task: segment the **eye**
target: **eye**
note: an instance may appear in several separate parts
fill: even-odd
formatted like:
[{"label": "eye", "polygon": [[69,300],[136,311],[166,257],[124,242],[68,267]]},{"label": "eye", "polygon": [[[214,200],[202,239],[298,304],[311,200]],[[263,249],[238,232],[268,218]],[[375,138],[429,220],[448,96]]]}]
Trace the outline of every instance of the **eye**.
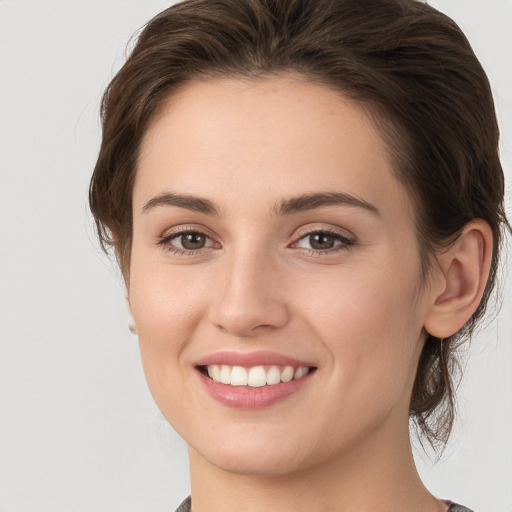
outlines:
[{"label": "eye", "polygon": [[209,242],[209,238],[205,234],[198,232],[188,232],[177,235],[170,240],[181,249],[190,250],[195,250],[205,248]]},{"label": "eye", "polygon": [[196,252],[199,252],[203,249],[207,249],[215,246],[214,241],[209,236],[202,232],[197,230],[183,230],[163,236],[158,242],[158,245],[162,246],[165,249],[180,254],[192,254]]},{"label": "eye", "polygon": [[326,230],[316,230],[308,233],[297,240],[292,246],[304,249],[312,253],[321,254],[346,249],[355,243],[353,240],[344,235]]}]

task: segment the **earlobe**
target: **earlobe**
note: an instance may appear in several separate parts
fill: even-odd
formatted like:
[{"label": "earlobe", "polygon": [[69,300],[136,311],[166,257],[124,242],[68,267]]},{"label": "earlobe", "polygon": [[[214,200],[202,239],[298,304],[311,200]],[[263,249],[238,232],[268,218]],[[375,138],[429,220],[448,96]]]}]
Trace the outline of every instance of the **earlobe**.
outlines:
[{"label": "earlobe", "polygon": [[424,326],[427,332],[433,336],[440,338],[449,337],[462,328],[471,317],[477,308],[482,298],[488,279],[492,257],[493,245],[493,238],[491,229],[487,222],[477,218],[466,225],[457,241],[445,252],[439,256],[442,273],[439,278],[442,283],[442,293],[434,292]]},{"label": "earlobe", "polygon": [[130,303],[129,297],[127,294],[126,299],[126,303],[130,316],[130,320],[128,326],[129,331],[133,334],[137,334],[137,330]]}]

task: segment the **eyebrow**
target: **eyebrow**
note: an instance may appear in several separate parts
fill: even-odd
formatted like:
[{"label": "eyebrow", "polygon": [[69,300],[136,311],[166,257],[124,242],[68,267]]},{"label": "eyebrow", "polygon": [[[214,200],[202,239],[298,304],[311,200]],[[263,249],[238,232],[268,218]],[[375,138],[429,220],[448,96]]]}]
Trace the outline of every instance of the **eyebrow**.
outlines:
[{"label": "eyebrow", "polygon": [[[279,201],[273,206],[272,213],[279,215],[289,215],[295,213],[312,210],[327,206],[337,206],[341,205],[358,207],[368,211],[378,216],[381,215],[378,209],[370,203],[354,195],[340,192],[322,192],[302,195]],[[149,200],[142,208],[142,213],[146,213],[160,206],[174,206],[209,215],[218,216],[220,212],[211,200],[186,194],[181,194],[170,192],[165,192]]]},{"label": "eyebrow", "polygon": [[378,216],[381,216],[379,210],[372,204],[354,195],[340,192],[325,192],[321,193],[315,193],[303,195],[280,201],[274,206],[274,212],[279,215],[285,215],[319,208],[327,206],[336,206],[341,205],[358,207],[368,211]]},{"label": "eyebrow", "polygon": [[167,192],[150,199],[143,207],[141,212],[146,213],[154,209],[159,206],[174,206],[210,215],[218,215],[218,211],[214,204],[210,200],[185,194],[180,194],[169,192]]}]

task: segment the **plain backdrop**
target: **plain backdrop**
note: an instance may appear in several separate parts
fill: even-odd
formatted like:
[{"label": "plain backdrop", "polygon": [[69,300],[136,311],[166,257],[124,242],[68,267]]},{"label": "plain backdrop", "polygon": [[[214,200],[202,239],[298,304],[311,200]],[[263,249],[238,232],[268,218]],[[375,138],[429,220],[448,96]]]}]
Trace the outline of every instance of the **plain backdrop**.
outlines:
[{"label": "plain backdrop", "polygon": [[[0,0],[0,512],[170,512],[189,492],[186,446],[160,417],[146,387],[135,337],[129,333],[122,281],[114,264],[99,251],[86,202],[88,182],[98,149],[100,133],[98,107],[102,91],[123,61],[128,38],[155,14],[170,4],[160,0],[118,1]],[[459,391],[459,417],[454,436],[440,462],[435,465],[418,451],[417,463],[428,487],[438,496],[454,499],[480,512],[512,512],[512,290],[510,275],[503,287],[503,306],[500,314],[475,339],[467,357],[466,376]],[[508,0],[436,0],[431,3],[453,17],[465,31],[492,81],[502,132],[502,156],[507,175],[508,213],[511,217],[512,149],[512,2]]]}]

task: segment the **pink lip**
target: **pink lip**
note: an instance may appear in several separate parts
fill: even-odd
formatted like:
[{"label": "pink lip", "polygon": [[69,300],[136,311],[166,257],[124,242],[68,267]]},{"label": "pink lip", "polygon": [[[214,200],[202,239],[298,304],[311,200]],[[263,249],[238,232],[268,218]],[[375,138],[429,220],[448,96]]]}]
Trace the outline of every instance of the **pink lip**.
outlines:
[{"label": "pink lip", "polygon": [[275,385],[258,387],[240,386],[232,386],[219,383],[199,371],[197,371],[203,385],[209,394],[220,403],[231,407],[245,409],[262,409],[278,402],[288,396],[296,392],[309,382],[311,378],[316,372],[311,372],[302,378],[285,383],[283,382]]},{"label": "pink lip", "polygon": [[222,351],[207,356],[196,362],[197,373],[205,389],[214,399],[227,406],[245,409],[261,409],[276,403],[288,396],[296,392],[309,382],[316,372],[310,371],[306,376],[286,383],[282,382],[275,385],[258,387],[240,386],[232,386],[216,382],[207,376],[199,367],[214,365],[220,365],[241,366],[247,368],[258,366],[291,366],[295,368],[302,367],[315,367],[311,363],[293,358],[271,351],[260,351],[249,353]]},{"label": "pink lip", "polygon": [[207,356],[197,361],[196,366],[207,366],[217,364],[223,364],[233,366],[241,366],[247,368],[262,365],[291,366],[295,368],[302,367],[310,367],[315,366],[309,362],[302,361],[271,351],[261,351],[245,353],[229,351],[222,351]]}]

